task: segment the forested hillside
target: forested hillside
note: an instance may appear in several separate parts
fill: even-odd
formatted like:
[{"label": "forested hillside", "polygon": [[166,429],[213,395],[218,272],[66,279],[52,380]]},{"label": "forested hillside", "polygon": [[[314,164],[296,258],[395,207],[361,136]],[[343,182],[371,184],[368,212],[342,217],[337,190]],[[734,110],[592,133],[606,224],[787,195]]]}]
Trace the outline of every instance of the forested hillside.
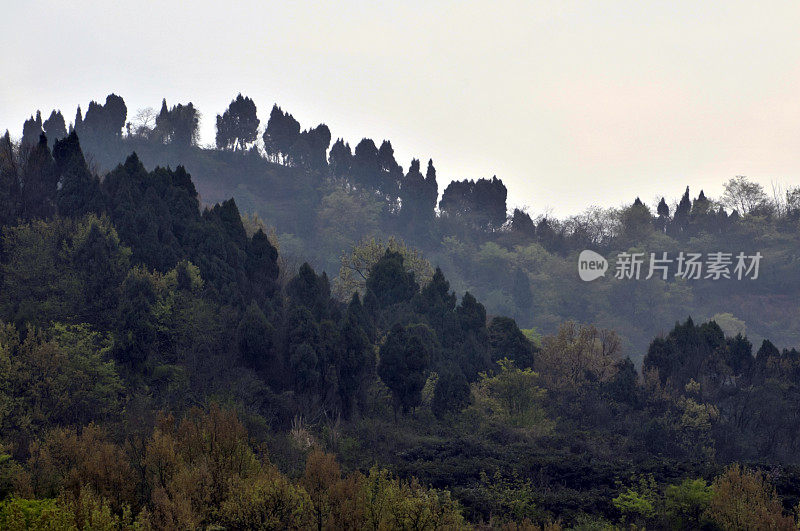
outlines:
[{"label": "forested hillside", "polygon": [[[127,113],[123,99],[111,94],[103,105],[91,101],[84,117],[80,109],[69,129],[76,129],[93,168],[102,175],[136,152],[146,168],[184,166],[191,175],[203,204],[209,207],[234,197],[242,214],[257,215],[274,235],[283,258],[296,267],[306,261],[328,274],[334,291],[346,303],[348,292],[337,288],[343,260],[359,243],[394,238],[421,252],[432,265],[441,267],[457,292],[470,291],[485,304],[490,315],[512,316],[523,328],[535,328],[542,333],[554,333],[562,322],[571,319],[614,329],[621,336],[624,352],[639,366],[652,336],[665,332],[678,320],[716,318],[727,333],[746,332],[756,343],[767,337],[781,348],[800,344],[800,312],[793,302],[800,291],[797,257],[800,252],[797,224],[800,219],[800,190],[765,190],[741,176],[727,182],[725,195],[710,199],[700,190],[687,190],[681,198],[658,198],[649,207],[636,197],[620,198],[627,206],[605,209],[594,206],[566,219],[520,210],[507,211],[507,188],[495,177],[472,182],[438,174],[432,159],[411,160],[406,170],[396,161],[391,142],[364,139],[352,145],[335,137],[324,123],[304,130],[291,114],[275,106],[265,124],[258,121],[255,102],[239,95],[217,119],[216,147],[197,146],[198,110],[189,103]],[[677,279],[630,282],[614,279],[613,270],[601,281],[583,284],[576,275],[577,254],[584,249],[596,250],[608,258],[622,251],[634,250],[646,253],[713,252],[763,254],[758,282],[696,281]],[[47,132],[50,144],[69,130],[60,111],[53,111],[47,120],[32,116],[23,129],[22,143],[35,144],[41,131]]]},{"label": "forested hillside", "polygon": [[[790,190],[780,202],[742,178],[730,182],[723,203],[687,193],[674,208],[662,201],[653,214],[638,198],[630,207],[559,220],[506,211],[506,188],[498,178],[451,182],[439,196],[435,165],[414,160],[406,172],[396,163],[390,142],[363,140],[352,149],[322,125],[304,131],[292,116],[275,106],[262,136],[253,101],[240,96],[217,119],[216,149],[197,147],[198,112],[190,103],[143,113],[129,123],[123,98],[111,94],[102,105],[94,102],[68,126],[60,112],[26,121],[19,143],[6,132],[0,146],[0,529],[360,528],[651,528],[794,529],[800,504],[800,440],[796,417],[800,405],[795,256],[800,195]],[[616,280],[585,283],[577,279],[577,253],[585,248],[608,255],[619,250],[760,252],[765,256],[758,281]]]}]

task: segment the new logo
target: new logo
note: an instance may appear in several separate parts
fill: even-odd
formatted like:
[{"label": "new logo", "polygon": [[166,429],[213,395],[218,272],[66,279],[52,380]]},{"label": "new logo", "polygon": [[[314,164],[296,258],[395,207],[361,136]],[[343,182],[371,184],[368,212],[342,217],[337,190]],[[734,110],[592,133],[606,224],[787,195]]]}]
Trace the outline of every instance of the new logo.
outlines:
[{"label": "new logo", "polygon": [[604,276],[608,268],[608,262],[602,255],[590,250],[583,250],[578,257],[578,272],[582,281],[591,281],[603,276]]}]

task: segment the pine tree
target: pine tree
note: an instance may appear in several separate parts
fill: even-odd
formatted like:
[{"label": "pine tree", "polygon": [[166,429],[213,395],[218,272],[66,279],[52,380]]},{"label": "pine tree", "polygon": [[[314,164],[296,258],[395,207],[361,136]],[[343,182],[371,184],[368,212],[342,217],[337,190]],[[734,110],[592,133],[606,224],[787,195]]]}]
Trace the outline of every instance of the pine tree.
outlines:
[{"label": "pine tree", "polygon": [[391,391],[396,412],[400,409],[404,414],[421,403],[421,392],[427,377],[427,370],[430,358],[430,352],[427,345],[415,334],[411,334],[401,325],[397,324],[390,330],[385,342],[381,348],[378,369],[378,375]]}]

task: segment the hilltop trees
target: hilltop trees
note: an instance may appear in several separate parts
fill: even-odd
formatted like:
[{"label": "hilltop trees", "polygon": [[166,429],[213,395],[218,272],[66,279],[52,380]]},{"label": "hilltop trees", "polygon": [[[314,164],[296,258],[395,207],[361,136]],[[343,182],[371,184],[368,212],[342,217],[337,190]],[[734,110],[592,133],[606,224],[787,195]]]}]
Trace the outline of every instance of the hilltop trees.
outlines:
[{"label": "hilltop trees", "polygon": [[230,104],[228,108],[223,114],[216,117],[216,144],[218,149],[244,150],[246,146],[256,140],[260,121],[257,117],[257,109],[252,99],[245,97],[240,93]]},{"label": "hilltop trees", "polygon": [[306,145],[307,149],[299,159],[299,163],[308,169],[314,171],[323,171],[327,169],[327,165],[326,154],[331,141],[331,134],[327,125],[323,124],[319,125],[306,131],[301,132],[300,137],[300,141]]},{"label": "hilltop trees", "polygon": [[444,215],[462,219],[479,227],[489,229],[497,229],[506,221],[506,205],[507,191],[501,180],[494,177],[490,179],[480,179],[476,181],[468,180],[451,182],[445,190],[439,203],[439,207]]},{"label": "hilltop trees", "polygon": [[406,175],[402,180],[400,188],[401,209],[400,214],[401,220],[409,226],[409,232],[419,237],[424,235],[429,231],[434,220],[436,201],[438,194],[436,179],[436,171],[431,160],[429,160],[425,177],[420,170],[420,163],[419,159],[413,159]]},{"label": "hilltop trees", "polygon": [[767,198],[762,186],[749,180],[743,176],[737,176],[728,181],[725,185],[725,190],[722,199],[723,204],[742,215],[745,215],[763,208],[767,202]]},{"label": "hilltop trees", "polygon": [[159,114],[156,116],[154,134],[163,143],[169,143],[179,147],[185,148],[196,144],[198,139],[198,131],[200,115],[191,102],[185,105],[179,104],[169,109],[164,98]]},{"label": "hilltop trees", "polygon": [[74,131],[86,142],[95,146],[102,147],[120,138],[127,118],[127,106],[122,98],[114,94],[109,94],[106,99],[104,105],[91,100],[84,116],[80,121],[77,117],[74,126]]},{"label": "hilltop trees", "polygon": [[63,116],[60,111],[53,110],[48,119],[44,121],[42,127],[44,132],[48,139],[51,149],[56,141],[61,139],[67,136],[66,124]]},{"label": "hilltop trees", "polygon": [[340,137],[331,148],[329,156],[329,166],[332,174],[339,178],[347,177],[351,171],[353,155],[349,144],[344,142]]},{"label": "hilltop trees", "polygon": [[264,147],[268,157],[274,162],[287,161],[291,154],[290,150],[298,138],[300,133],[300,125],[291,114],[282,111],[280,107],[274,105],[271,111],[268,123],[263,136]]},{"label": "hilltop trees", "polygon": [[43,134],[41,112],[37,110],[35,119],[32,115],[28,120],[26,120],[23,125],[22,138],[20,144],[23,149],[33,147],[38,143],[40,135]]}]

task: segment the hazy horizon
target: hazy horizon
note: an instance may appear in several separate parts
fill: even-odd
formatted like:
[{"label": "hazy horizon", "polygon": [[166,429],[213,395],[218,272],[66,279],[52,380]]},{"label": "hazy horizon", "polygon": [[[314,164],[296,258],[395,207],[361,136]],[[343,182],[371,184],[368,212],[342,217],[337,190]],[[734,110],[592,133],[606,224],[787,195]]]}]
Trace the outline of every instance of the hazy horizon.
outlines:
[{"label": "hazy horizon", "polygon": [[585,3],[437,3],[433,6],[415,2],[383,8],[355,2],[321,7],[306,2],[276,7],[247,2],[231,6],[196,1],[189,12],[176,3],[151,3],[151,19],[140,20],[141,4],[125,6],[91,2],[40,2],[37,9],[19,3],[6,6],[0,29],[8,44],[0,97],[0,126],[19,138],[24,120],[39,108],[45,119],[52,108],[60,109],[71,123],[76,109],[115,91],[126,100],[129,121],[140,108],[192,101],[202,113],[201,144],[214,142],[214,119],[239,91],[255,100],[263,128],[274,102],[293,114],[304,128],[323,122],[353,146],[363,137],[391,140],[399,163],[407,169],[412,157],[435,160],[441,191],[451,179],[499,176],[509,189],[509,206],[528,205],[533,215],[548,211],[560,216],[575,214],[592,205],[617,206],[639,197],[648,204],[661,195],[675,200],[689,184],[694,197],[702,187],[710,197],[719,197],[724,182],[736,175],[747,175],[771,192],[771,184],[800,185],[800,40],[795,36],[800,4],[787,1],[757,6],[745,3],[705,6],[686,1],[667,4],[628,2],[601,5]]}]

